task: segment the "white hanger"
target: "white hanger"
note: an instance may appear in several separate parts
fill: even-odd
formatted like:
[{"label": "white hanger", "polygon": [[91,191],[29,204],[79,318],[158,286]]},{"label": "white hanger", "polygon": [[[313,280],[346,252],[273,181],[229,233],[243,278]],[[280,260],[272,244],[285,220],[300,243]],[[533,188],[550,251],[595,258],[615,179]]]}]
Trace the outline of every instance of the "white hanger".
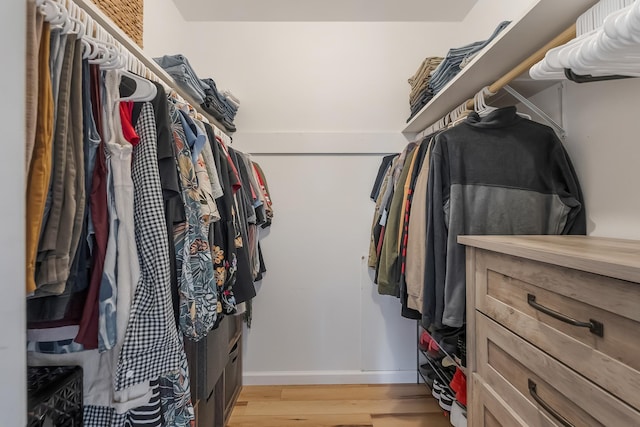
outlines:
[{"label": "white hanger", "polygon": [[484,117],[493,111],[497,110],[497,108],[487,105],[485,97],[490,97],[495,95],[495,93],[491,92],[488,86],[484,86],[480,91],[478,91],[474,97],[474,110],[480,117]]},{"label": "white hanger", "polygon": [[[127,66],[128,69],[119,70],[119,79],[126,77],[134,81],[136,88],[134,92],[129,96],[117,99],[116,101],[129,101],[142,102],[151,101],[157,96],[157,87],[148,80],[130,71],[133,67],[131,62]],[[126,58],[131,61],[132,55],[129,53]]]},{"label": "white hanger", "polygon": [[44,16],[45,21],[49,22],[52,25],[61,25],[65,23],[68,17],[68,13],[66,9],[59,3],[52,0],[41,0],[35,3],[41,12]]},{"label": "white hanger", "polygon": [[532,67],[530,74],[532,78],[537,79],[562,77],[565,68],[571,69],[574,73],[601,76],[616,74],[632,76],[640,76],[640,1],[626,0],[602,0],[578,18],[576,25],[579,37],[564,45],[550,50],[542,61]]}]

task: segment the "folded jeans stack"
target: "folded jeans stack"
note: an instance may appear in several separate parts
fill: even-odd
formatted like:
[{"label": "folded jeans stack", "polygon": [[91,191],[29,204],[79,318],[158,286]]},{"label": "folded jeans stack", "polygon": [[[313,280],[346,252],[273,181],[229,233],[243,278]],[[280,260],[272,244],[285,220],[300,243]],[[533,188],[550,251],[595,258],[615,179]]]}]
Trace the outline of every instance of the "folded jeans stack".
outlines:
[{"label": "folded jeans stack", "polygon": [[198,104],[202,104],[205,99],[205,90],[208,86],[201,82],[185,56],[177,54],[175,55],[166,55],[154,59],[176,82],[179,86],[189,94]]},{"label": "folded jeans stack", "polygon": [[429,87],[435,95],[452,79],[461,71],[461,65],[466,58],[470,58],[476,54],[486,46],[511,23],[509,21],[503,21],[497,27],[488,39],[483,41],[479,41],[457,48],[450,49],[445,58],[434,72],[429,83]]},{"label": "folded jeans stack", "polygon": [[[407,122],[409,121],[435,96],[460,72],[463,67],[469,63],[476,54],[486,46],[503,30],[510,24],[510,21],[503,21],[497,27],[488,39],[483,41],[479,41],[460,47],[450,49],[445,57],[430,74],[426,89],[423,89],[416,94],[412,90],[412,95],[410,98],[411,114]],[[410,83],[413,84],[410,78]]]},{"label": "folded jeans stack", "polygon": [[154,59],[176,82],[190,97],[224,126],[225,129],[230,132],[235,132],[236,128],[233,122],[240,104],[237,98],[227,91],[223,94],[218,91],[214,80],[210,78],[204,79],[199,78],[185,56],[180,54],[174,55],[165,55]]},{"label": "folded jeans stack", "polygon": [[217,88],[215,81],[210,78],[200,80],[205,87],[205,98],[201,104],[202,108],[204,109],[215,118],[230,132],[234,132],[236,128],[233,122],[240,104],[237,98],[236,98],[228,91],[221,93]]},{"label": "folded jeans stack", "polygon": [[438,57],[428,57],[423,62],[415,74],[407,80],[411,86],[411,91],[409,101],[411,108],[412,114],[420,109],[433,97],[433,93],[428,90],[428,84],[432,74],[444,58]]}]

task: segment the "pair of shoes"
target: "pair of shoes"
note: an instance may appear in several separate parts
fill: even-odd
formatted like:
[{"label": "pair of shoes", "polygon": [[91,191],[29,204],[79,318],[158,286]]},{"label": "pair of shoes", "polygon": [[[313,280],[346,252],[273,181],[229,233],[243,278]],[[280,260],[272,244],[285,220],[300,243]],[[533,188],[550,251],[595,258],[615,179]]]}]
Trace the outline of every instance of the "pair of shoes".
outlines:
[{"label": "pair of shoes", "polygon": [[444,387],[443,386],[439,379],[436,378],[433,383],[432,390],[432,395],[435,399],[439,400],[442,391]]},{"label": "pair of shoes", "polygon": [[441,383],[439,379],[436,378],[433,383],[432,392],[433,397],[437,399],[441,408],[447,411],[451,411],[451,405],[453,404],[454,398],[450,391],[448,390],[447,386]]},{"label": "pair of shoes", "polygon": [[450,384],[451,389],[456,393],[455,398],[459,402],[465,407],[467,403],[467,382],[466,377],[462,371],[458,367]]},{"label": "pair of shoes", "polygon": [[431,366],[427,363],[420,365],[419,370],[428,386],[433,389],[433,384],[435,379],[437,378],[437,374],[436,373]]},{"label": "pair of shoes", "polygon": [[428,332],[425,330],[423,330],[420,336],[420,338],[418,344],[419,348],[423,351],[428,351],[430,342],[432,341],[432,339]]},{"label": "pair of shoes", "polygon": [[449,389],[445,389],[441,391],[439,399],[439,403],[440,407],[446,411],[451,412],[452,406],[455,399],[452,394],[447,390]]},{"label": "pair of shoes", "polygon": [[441,328],[434,329],[432,335],[433,339],[437,342],[440,348],[447,354],[453,356],[458,355],[458,342],[461,336],[465,341],[466,325],[459,327],[449,327],[445,326]]},{"label": "pair of shoes", "polygon": [[457,427],[467,427],[467,423],[466,410],[456,401],[452,406],[450,417],[450,422],[452,426]]}]

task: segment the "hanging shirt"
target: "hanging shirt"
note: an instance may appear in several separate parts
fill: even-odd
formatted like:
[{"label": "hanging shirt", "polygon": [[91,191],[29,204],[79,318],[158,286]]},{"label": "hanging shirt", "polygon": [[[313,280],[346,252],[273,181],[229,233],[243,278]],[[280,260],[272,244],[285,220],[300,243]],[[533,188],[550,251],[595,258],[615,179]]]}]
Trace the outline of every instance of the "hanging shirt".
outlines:
[{"label": "hanging shirt", "polygon": [[586,220],[583,197],[574,169],[562,144],[551,128],[518,116],[514,106],[497,110],[482,118],[473,113],[461,124],[438,135],[432,149],[428,188],[427,252],[423,317],[423,325],[461,327],[465,319],[465,301],[466,279],[464,246],[457,243],[457,236],[464,234],[586,234]]},{"label": "hanging shirt", "polygon": [[136,127],[141,142],[134,149],[134,160],[132,168],[132,177],[134,192],[134,211],[135,239],[139,258],[140,280],[133,298],[129,320],[115,378],[115,389],[118,391],[135,384],[156,379],[166,372],[179,370],[182,347],[178,337],[172,311],[169,255],[166,232],[166,222],[158,168],[156,130],[153,108],[150,104],[145,104]]},{"label": "hanging shirt", "polygon": [[181,115],[174,105],[170,105],[170,115],[172,119],[172,128],[178,161],[178,168],[180,175],[182,187],[182,195],[187,222],[176,226],[174,231],[177,271],[179,285],[180,303],[180,329],[187,338],[194,340],[201,340],[208,332],[216,322],[218,307],[217,292],[215,283],[212,256],[208,241],[209,229],[209,223],[204,219],[200,203],[207,198],[201,191],[192,159],[190,148],[187,143]]},{"label": "hanging shirt", "polygon": [[407,234],[407,249],[405,261],[405,280],[408,297],[407,300],[407,307],[413,310],[422,311],[424,278],[425,271],[426,247],[427,209],[427,181],[429,170],[429,161],[431,148],[429,143],[429,147],[421,166],[416,181],[409,219]]}]

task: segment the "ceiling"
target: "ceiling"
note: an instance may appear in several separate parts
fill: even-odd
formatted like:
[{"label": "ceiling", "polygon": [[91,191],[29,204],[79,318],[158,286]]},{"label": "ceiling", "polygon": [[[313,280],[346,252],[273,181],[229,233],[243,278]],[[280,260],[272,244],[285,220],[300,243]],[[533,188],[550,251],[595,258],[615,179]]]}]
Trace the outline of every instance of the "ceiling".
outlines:
[{"label": "ceiling", "polygon": [[311,21],[322,22],[326,21],[399,22],[428,22],[461,21],[478,0],[173,0],[183,16],[188,21],[275,21],[306,22]]}]

